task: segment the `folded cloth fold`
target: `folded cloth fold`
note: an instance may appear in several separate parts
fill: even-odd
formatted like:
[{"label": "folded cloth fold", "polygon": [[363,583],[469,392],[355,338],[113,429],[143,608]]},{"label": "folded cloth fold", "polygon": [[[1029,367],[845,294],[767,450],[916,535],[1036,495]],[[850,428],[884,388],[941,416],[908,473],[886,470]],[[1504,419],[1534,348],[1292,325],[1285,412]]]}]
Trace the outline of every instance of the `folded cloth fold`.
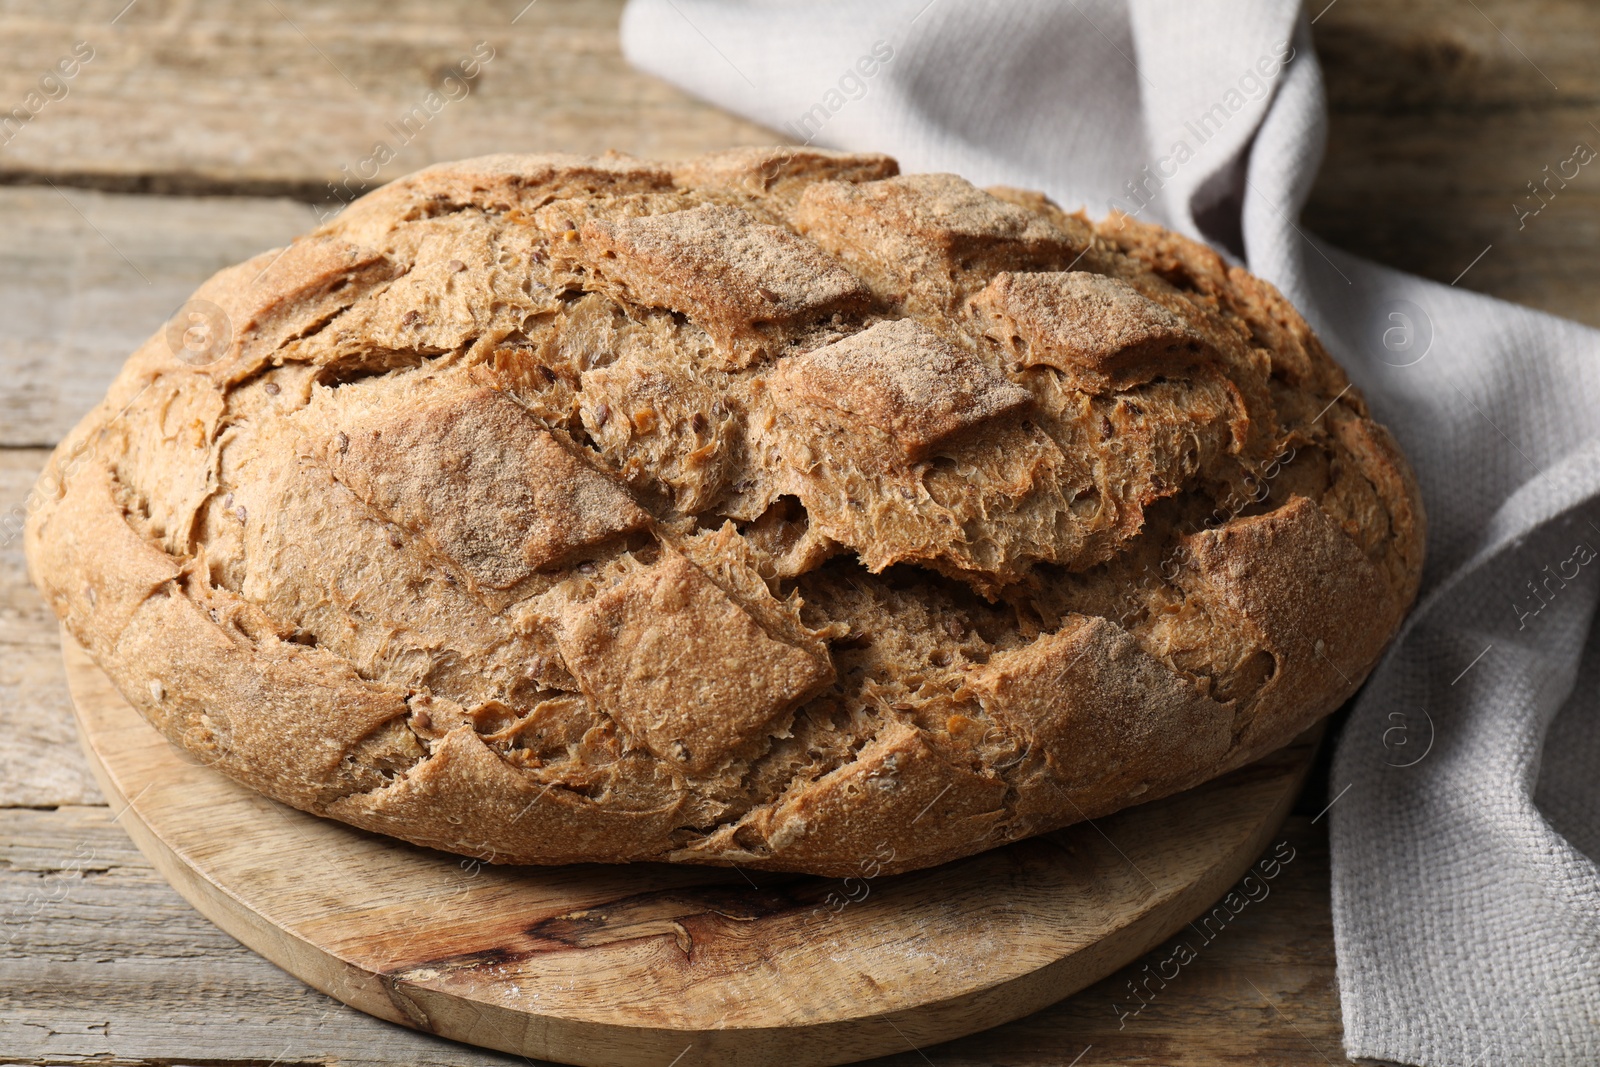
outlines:
[{"label": "folded cloth fold", "polygon": [[799,142],[893,153],[906,171],[954,171],[977,183],[1032,187],[1098,217],[1115,208],[1206,241],[1277,285],[1302,311],[1400,441],[1419,476],[1429,517],[1429,557],[1420,604],[1353,706],[1338,747],[1329,796],[1334,918],[1347,1053],[1419,1065],[1600,1063],[1600,639],[1590,635],[1600,581],[1600,333],[1572,322],[1385,268],[1333,248],[1297,223],[1320,160],[1325,130],[1323,87],[1306,17],[1294,4],[1254,0],[882,0],[874,5],[790,0],[631,0],[622,23],[623,47],[632,63]]}]

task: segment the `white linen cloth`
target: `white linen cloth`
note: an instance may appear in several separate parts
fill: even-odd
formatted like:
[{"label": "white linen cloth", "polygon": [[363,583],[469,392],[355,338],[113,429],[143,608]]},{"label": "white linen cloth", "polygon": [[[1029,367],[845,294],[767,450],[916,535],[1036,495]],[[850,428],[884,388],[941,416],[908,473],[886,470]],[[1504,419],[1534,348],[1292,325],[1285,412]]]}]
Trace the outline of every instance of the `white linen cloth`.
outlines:
[{"label": "white linen cloth", "polygon": [[1600,590],[1600,333],[1571,322],[1385,268],[1339,251],[1299,227],[1297,218],[1320,161],[1325,129],[1322,77],[1299,6],[1262,0],[891,0],[870,4],[785,0],[631,0],[622,22],[622,46],[633,64],[800,141],[893,153],[906,171],[956,171],[976,183],[1027,186],[1099,218],[1114,205],[1213,244],[1276,284],[1302,311],[1404,447],[1422,484],[1430,526],[1424,593],[1402,634],[1357,699],[1339,744],[1329,793],[1339,982],[1348,1054],[1429,1066],[1600,1063],[1600,650],[1589,629]]}]

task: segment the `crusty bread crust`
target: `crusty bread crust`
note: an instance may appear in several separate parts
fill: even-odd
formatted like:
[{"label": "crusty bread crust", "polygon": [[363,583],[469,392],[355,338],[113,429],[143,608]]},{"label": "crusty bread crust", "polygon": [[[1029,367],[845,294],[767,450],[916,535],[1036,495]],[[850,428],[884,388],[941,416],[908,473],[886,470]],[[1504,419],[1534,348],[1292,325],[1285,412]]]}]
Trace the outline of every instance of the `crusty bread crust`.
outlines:
[{"label": "crusty bread crust", "polygon": [[31,574],[68,628],[152,724],[220,770],[288,804],[417,843],[506,863],[667,860],[843,875],[923,867],[1188,788],[1277,748],[1349,697],[1373,666],[1418,590],[1425,526],[1411,470],[1301,318],[1273,288],[1191,241],[1118,215],[1097,225],[1026,191],[976,189],[952,175],[899,176],[890,158],[802,149],[746,149],[670,166],[622,157],[496,156],[429,168],[374,192],[312,235],[214,276],[196,295],[229,342],[211,362],[177,359],[164,334],[149,340],[51,460],[26,531]]}]

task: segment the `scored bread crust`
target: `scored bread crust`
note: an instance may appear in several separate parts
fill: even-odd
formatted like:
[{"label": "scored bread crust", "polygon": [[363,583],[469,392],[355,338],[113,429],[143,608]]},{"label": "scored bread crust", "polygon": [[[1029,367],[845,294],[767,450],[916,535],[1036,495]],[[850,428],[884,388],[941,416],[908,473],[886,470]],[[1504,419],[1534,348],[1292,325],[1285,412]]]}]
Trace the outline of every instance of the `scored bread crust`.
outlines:
[{"label": "scored bread crust", "polygon": [[1298,313],[1270,286],[1192,241],[1119,214],[1096,224],[1025,190],[979,190],[953,175],[902,175],[889,157],[779,148],[732,150],[670,166],[626,157],[492,156],[429,168],[374,191],[308,237],[219,273],[195,294],[203,325],[228,341],[212,362],[179,359],[163,332],[135,352],[103,401],[58,448],[41,480],[26,539],[31,574],[66,626],[149,721],[204,762],[287,804],[428,846],[511,863],[664,860],[846,875],[923,867],[1192,787],[1279,747],[1352,695],[1417,594],[1425,525],[1411,469]]}]

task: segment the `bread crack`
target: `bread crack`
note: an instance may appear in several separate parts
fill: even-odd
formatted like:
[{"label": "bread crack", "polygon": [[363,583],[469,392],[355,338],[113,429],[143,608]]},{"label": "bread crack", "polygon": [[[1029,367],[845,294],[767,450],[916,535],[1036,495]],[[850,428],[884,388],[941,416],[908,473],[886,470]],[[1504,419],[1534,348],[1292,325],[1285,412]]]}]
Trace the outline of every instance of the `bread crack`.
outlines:
[{"label": "bread crack", "polygon": [[428,169],[381,188],[287,251],[222,273],[197,295],[225,307],[240,336],[212,365],[176,366],[159,338],[141,350],[55,463],[72,473],[30,520],[29,555],[52,603],[157,726],[236,776],[293,804],[432,846],[513,862],[662,859],[838,874],[913,869],[1188,787],[1280,744],[1345,698],[1378,656],[1420,581],[1424,516],[1406,463],[1300,317],[1275,290],[1191,241],[1125,217],[1094,224],[1024,190],[981,190],[952,175],[901,175],[890,158],[795,147],[738,150],[670,166],[621,157],[496,156]]}]

